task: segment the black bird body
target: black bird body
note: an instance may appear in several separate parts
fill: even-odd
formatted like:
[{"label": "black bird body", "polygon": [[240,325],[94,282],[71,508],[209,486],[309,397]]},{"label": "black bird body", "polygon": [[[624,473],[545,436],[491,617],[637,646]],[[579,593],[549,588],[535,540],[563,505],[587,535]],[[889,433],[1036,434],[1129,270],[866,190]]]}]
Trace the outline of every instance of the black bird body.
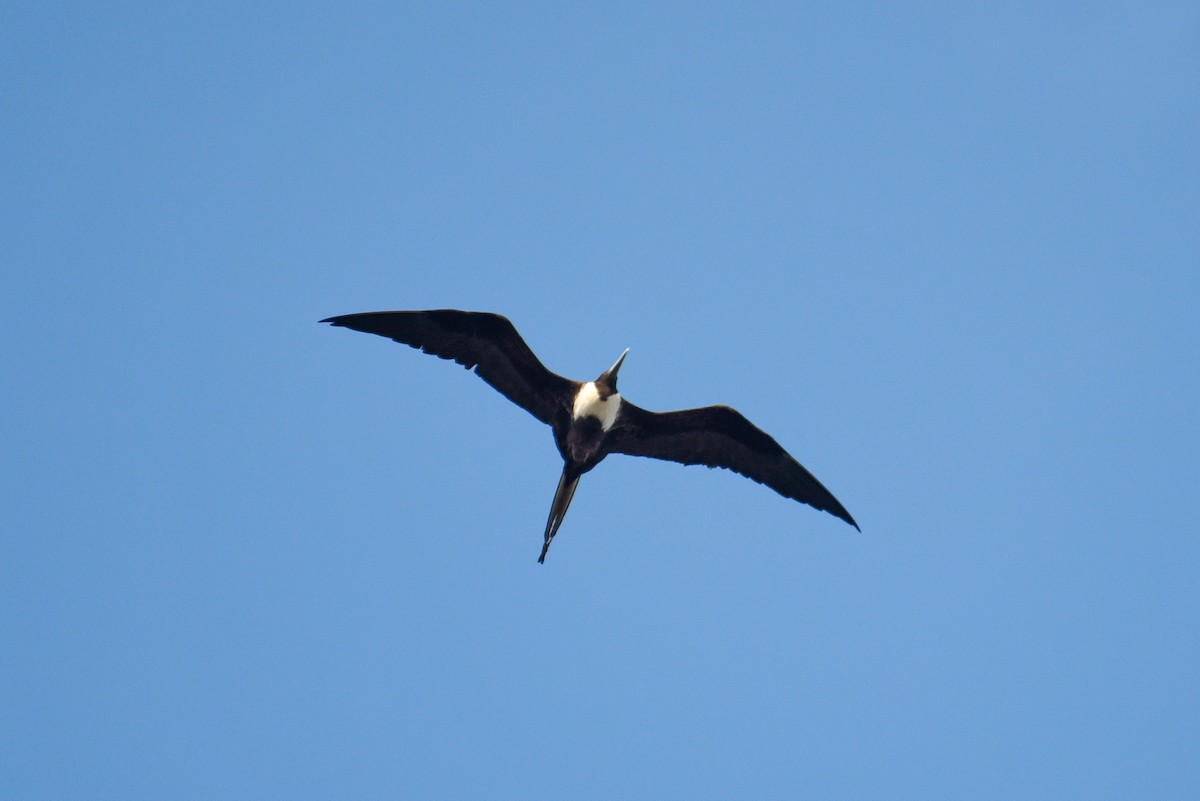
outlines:
[{"label": "black bird body", "polygon": [[857,523],[831,493],[773,439],[729,406],[714,406],[663,413],[650,412],[626,401],[617,390],[617,374],[628,351],[594,381],[580,382],[561,377],[544,367],[507,318],[496,314],[450,310],[357,313],[328,318],[322,322],[384,336],[472,369],[487,383],[551,428],[564,465],[547,523],[539,562],[543,561],[573,497],[580,478],[612,452],[730,469],[768,486],[780,494],[830,513],[858,529]]}]

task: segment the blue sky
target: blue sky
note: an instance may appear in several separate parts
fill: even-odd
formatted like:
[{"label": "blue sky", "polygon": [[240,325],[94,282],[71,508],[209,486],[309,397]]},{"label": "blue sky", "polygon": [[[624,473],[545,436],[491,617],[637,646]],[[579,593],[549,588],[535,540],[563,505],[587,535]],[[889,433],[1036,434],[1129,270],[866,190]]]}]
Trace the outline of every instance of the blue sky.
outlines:
[{"label": "blue sky", "polygon": [[[1186,798],[1200,793],[1200,546],[1195,519],[1200,381],[1200,12],[1188,3],[820,4],[319,4],[93,5],[10,3],[0,13],[2,324],[0,531],[0,797],[23,798]],[[728,402],[771,433],[845,502],[863,533],[729,473],[614,456],[586,477],[544,567],[535,562],[560,463],[547,429],[462,370],[381,339],[315,324],[334,313],[433,306],[491,310],[509,315],[551,370],[591,379],[628,347],[622,391],[654,410]]]}]

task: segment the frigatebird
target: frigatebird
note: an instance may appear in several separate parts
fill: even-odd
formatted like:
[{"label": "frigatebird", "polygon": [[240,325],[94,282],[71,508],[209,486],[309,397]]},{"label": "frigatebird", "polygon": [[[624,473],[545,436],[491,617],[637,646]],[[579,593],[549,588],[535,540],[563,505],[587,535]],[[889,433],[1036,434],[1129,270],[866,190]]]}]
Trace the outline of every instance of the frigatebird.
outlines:
[{"label": "frigatebird", "polygon": [[625,400],[617,390],[617,375],[629,349],[594,381],[582,382],[567,379],[545,368],[506,317],[494,313],[447,310],[367,312],[330,317],[320,322],[382,336],[472,369],[488,384],[550,428],[565,464],[551,506],[538,563],[542,563],[572,500],[581,477],[612,452],[729,469],[768,486],[781,495],[832,514],[858,529],[858,524],[834,496],[772,438],[731,407],[721,405],[660,413],[650,412]]}]

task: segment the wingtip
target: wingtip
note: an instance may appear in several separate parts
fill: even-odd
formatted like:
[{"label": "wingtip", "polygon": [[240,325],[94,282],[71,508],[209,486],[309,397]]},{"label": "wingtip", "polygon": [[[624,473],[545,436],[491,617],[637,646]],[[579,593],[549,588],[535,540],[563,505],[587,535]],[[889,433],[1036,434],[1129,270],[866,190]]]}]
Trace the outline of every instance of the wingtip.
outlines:
[{"label": "wingtip", "polygon": [[849,512],[839,503],[834,498],[832,508],[826,508],[825,510],[839,519],[850,525],[861,533],[861,528],[857,522]]}]

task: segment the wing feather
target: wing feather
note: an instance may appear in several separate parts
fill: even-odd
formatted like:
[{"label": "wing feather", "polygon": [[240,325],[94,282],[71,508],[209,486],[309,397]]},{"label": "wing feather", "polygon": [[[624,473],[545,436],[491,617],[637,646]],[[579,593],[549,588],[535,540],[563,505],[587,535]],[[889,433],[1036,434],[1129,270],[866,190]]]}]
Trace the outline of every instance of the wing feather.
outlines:
[{"label": "wing feather", "polygon": [[789,454],[771,437],[734,409],[727,406],[714,406],[661,413],[651,412],[624,401],[610,443],[611,452],[668,460],[688,465],[697,464],[731,470],[769,487],[782,495],[830,513],[858,529],[858,524],[839,501],[805,468]]},{"label": "wing feather", "polygon": [[321,322],[383,336],[471,369],[497,391],[544,423],[550,424],[559,410],[571,404],[579,384],[556,374],[545,368],[508,319],[498,314],[453,310],[358,312],[327,318]]}]

